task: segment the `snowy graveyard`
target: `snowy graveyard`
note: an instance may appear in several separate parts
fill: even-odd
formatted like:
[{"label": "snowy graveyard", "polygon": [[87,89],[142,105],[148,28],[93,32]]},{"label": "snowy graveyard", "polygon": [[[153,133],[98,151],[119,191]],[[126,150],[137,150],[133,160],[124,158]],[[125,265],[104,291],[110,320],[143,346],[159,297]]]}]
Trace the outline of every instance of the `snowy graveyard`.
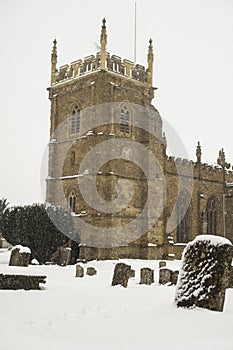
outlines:
[{"label": "snowy graveyard", "polygon": [[[223,313],[197,308],[189,310],[176,307],[174,301],[176,286],[159,285],[159,261],[129,260],[120,261],[132,266],[136,276],[129,279],[127,288],[120,286],[111,286],[114,269],[118,261],[94,261],[85,264],[85,268],[94,267],[98,273],[94,275],[85,275],[81,278],[76,278],[76,266],[69,266],[65,267],[40,265],[29,265],[29,267],[20,267],[8,266],[10,255],[8,250],[0,249],[0,273],[13,274],[46,275],[47,279],[41,290],[23,291],[0,290],[0,350],[32,350],[40,350],[44,349],[57,350],[112,350],[151,349],[166,350],[170,349],[181,350],[212,349],[231,350],[233,346],[232,324],[233,316],[233,289],[227,289]],[[155,282],[150,285],[140,284],[140,268],[150,268],[154,270],[154,278]],[[174,271],[180,268],[180,261],[167,261],[167,267]]]}]

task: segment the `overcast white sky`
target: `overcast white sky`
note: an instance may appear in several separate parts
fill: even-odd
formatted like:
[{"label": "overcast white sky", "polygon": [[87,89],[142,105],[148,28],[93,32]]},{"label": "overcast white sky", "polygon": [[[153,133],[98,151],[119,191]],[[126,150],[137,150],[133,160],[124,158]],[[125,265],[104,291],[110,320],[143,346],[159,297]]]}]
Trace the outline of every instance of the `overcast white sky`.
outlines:
[{"label": "overcast white sky", "polygon": [[[7,197],[12,205],[33,203],[42,201],[40,190],[40,175],[41,159],[49,137],[49,102],[46,89],[49,85],[50,73],[50,59],[52,40],[56,36],[58,43],[59,66],[96,52],[95,43],[99,41],[101,22],[104,15],[107,19],[108,51],[133,61],[134,1],[128,0],[107,1],[53,0],[0,0],[0,37],[1,53],[0,57],[1,97],[0,158],[1,163],[0,176],[0,197]],[[224,146],[228,162],[233,163],[233,149],[232,145],[233,119],[233,0],[137,0],[137,62],[145,66],[149,36],[154,40],[155,59],[154,70],[154,85],[159,88],[153,103],[161,114],[177,131],[184,143],[191,158],[195,160],[195,149],[198,139],[202,142],[203,160],[207,162],[215,162],[220,148]]]}]

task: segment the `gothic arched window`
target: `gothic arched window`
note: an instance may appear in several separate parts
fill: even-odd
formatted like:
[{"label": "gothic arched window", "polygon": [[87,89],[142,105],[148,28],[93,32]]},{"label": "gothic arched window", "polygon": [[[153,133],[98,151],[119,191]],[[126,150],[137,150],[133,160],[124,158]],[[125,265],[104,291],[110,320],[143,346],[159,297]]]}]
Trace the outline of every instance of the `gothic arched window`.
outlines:
[{"label": "gothic arched window", "polygon": [[188,201],[188,197],[186,192],[182,191],[179,196],[177,202],[176,208],[177,220],[177,242],[180,243],[186,243],[189,241],[190,221],[190,209]]},{"label": "gothic arched window", "polygon": [[77,106],[75,107],[74,108],[72,112],[70,126],[70,132],[71,134],[75,134],[79,132],[80,132],[80,111]]},{"label": "gothic arched window", "polygon": [[212,197],[208,200],[207,204],[207,208],[206,212],[207,216],[207,233],[209,234],[216,235],[217,231],[217,216],[216,199],[213,197]]},{"label": "gothic arched window", "polygon": [[77,201],[76,196],[74,191],[73,191],[69,194],[68,199],[68,205],[69,209],[73,212],[75,212],[76,208],[76,203]]},{"label": "gothic arched window", "polygon": [[130,117],[129,112],[125,106],[121,111],[120,116],[120,131],[126,133],[130,133]]}]

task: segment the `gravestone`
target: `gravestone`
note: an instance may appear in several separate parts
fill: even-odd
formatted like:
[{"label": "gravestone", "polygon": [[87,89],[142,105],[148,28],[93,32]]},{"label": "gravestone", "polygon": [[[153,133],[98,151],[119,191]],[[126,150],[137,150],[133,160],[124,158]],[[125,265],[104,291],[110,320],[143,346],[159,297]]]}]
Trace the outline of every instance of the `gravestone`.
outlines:
[{"label": "gravestone", "polygon": [[82,266],[79,264],[77,264],[76,267],[76,277],[78,277],[82,278],[84,275],[84,270],[83,266]]},{"label": "gravestone", "polygon": [[176,285],[177,283],[179,272],[178,270],[174,271],[171,271],[171,280],[170,278],[171,285]]},{"label": "gravestone", "polygon": [[60,264],[58,265],[65,266],[66,266],[70,264],[71,256],[71,248],[69,247],[61,247],[60,250]]},{"label": "gravestone", "polygon": [[70,264],[71,258],[71,254],[72,252],[70,247],[62,246],[61,246],[54,252],[51,258],[51,262],[54,264],[58,264],[60,266],[66,266]]},{"label": "gravestone", "polygon": [[30,261],[31,251],[28,247],[24,247],[20,245],[16,245],[16,246],[12,248],[11,253],[9,264],[9,266],[15,266],[28,267]]},{"label": "gravestone", "polygon": [[166,262],[164,261],[160,261],[159,264],[159,268],[166,267]]},{"label": "gravestone", "polygon": [[229,280],[233,253],[233,247],[230,241],[223,237],[208,235],[201,235],[196,237],[194,241],[190,242],[186,247],[183,253],[182,265],[180,270],[175,298],[175,302],[178,307],[190,308],[195,306],[215,311],[223,311],[225,296],[225,291],[229,284]]},{"label": "gravestone", "polygon": [[166,268],[161,268],[159,271],[159,284],[165,285],[166,284],[171,282],[171,278],[172,272],[170,269]]},{"label": "gravestone", "polygon": [[131,266],[123,263],[119,263],[115,265],[114,273],[112,282],[112,286],[119,285],[121,285],[126,288],[127,287],[129,278],[134,277],[135,277],[135,271],[131,269]]},{"label": "gravestone", "polygon": [[97,270],[93,267],[87,267],[86,274],[92,276],[96,275],[97,274]]},{"label": "gravestone", "polygon": [[154,284],[154,270],[153,270],[149,268],[141,268],[140,273],[140,284],[151,285],[153,282]]}]

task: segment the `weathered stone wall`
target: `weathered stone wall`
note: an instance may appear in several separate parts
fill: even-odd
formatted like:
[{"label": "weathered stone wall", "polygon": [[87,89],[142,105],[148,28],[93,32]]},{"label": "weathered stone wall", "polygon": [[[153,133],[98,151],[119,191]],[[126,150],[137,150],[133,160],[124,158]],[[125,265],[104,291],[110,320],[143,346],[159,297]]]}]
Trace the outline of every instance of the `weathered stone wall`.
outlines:
[{"label": "weathered stone wall", "polygon": [[123,246],[112,248],[100,248],[84,246],[81,246],[79,256],[80,260],[84,260],[88,261],[95,260],[123,259],[127,258],[136,259],[141,259],[156,260],[165,259],[168,253],[166,246],[155,247],[151,246],[144,246],[138,245],[136,246],[131,245],[127,246]]},{"label": "weathered stone wall", "polygon": [[[224,236],[223,213],[223,195],[224,191],[223,172],[221,168],[216,166],[211,166],[204,164],[193,163],[193,187],[190,206],[189,207],[190,218],[189,223],[189,241],[193,240],[197,234],[207,234],[212,232],[208,232],[207,213],[208,201],[213,197],[215,201],[216,217],[216,234],[220,236]],[[169,218],[172,210],[174,208],[177,197],[177,187],[178,179],[176,174],[175,161],[170,158],[166,169],[167,173],[168,194],[167,198],[166,213]],[[230,187],[226,187],[225,207],[226,211],[225,222],[225,231],[226,237],[233,243],[233,232],[232,228],[233,218],[233,192]],[[183,247],[176,245],[177,241],[177,233],[175,229],[171,234],[175,245],[169,245],[169,253],[174,253],[178,259],[181,257]],[[233,179],[232,172],[227,173],[227,181],[232,181]]]},{"label": "weathered stone wall", "polygon": [[[184,245],[177,245],[177,230],[173,228],[173,232],[167,232],[167,224],[176,204],[178,192],[179,179],[177,175],[177,166],[180,170],[184,183],[188,183],[193,179],[193,188],[189,210],[189,232],[188,241],[194,239],[197,234],[207,233],[207,203],[210,198],[214,196],[216,203],[216,234],[224,236],[223,221],[223,170],[219,167],[214,167],[198,162],[190,162],[180,159],[168,158],[166,154],[166,143],[162,136],[162,122],[159,113],[151,104],[155,91],[147,84],[115,72],[94,70],[85,75],[75,73],[76,79],[68,79],[52,86],[49,90],[49,97],[51,101],[51,141],[49,147],[49,177],[47,181],[47,202],[58,205],[67,206],[67,198],[70,192],[74,190],[77,200],[75,212],[80,215],[79,219],[99,227],[116,227],[116,246],[117,240],[118,228],[125,225],[137,217],[144,207],[147,199],[148,184],[142,171],[129,160],[118,159],[107,163],[100,169],[96,177],[96,185],[100,196],[107,201],[113,200],[116,196],[116,185],[123,184],[122,180],[129,180],[134,187],[134,196],[127,207],[114,215],[98,211],[87,205],[80,192],[79,187],[81,181],[87,183],[94,174],[78,174],[79,166],[86,154],[95,146],[105,141],[122,136],[140,143],[153,152],[159,163],[166,179],[167,193],[165,207],[159,219],[146,234],[127,245],[121,247],[104,249],[87,247],[80,247],[80,257],[88,260],[127,257],[149,259],[162,259],[168,257],[169,253],[180,259]],[[140,127],[130,125],[130,131],[127,135],[120,132],[119,124],[111,123],[112,117],[116,110],[101,110],[101,103],[119,102],[119,118],[121,108],[129,103],[152,108],[153,119],[149,113],[145,117],[145,121],[156,134],[157,138],[150,135]],[[73,137],[70,133],[70,125],[67,121],[76,105],[81,111],[81,132]],[[233,196],[226,197],[226,236],[233,242],[233,230],[231,229],[233,221]],[[108,113],[109,124],[90,128],[90,119],[94,121],[97,117],[94,106],[104,113]],[[154,180],[154,190],[157,194],[159,201],[164,195],[159,188],[157,180]],[[121,185],[126,199],[130,197],[127,186]],[[227,176],[227,182],[233,182],[233,176],[231,172]],[[112,150],[102,148],[102,152],[108,153]],[[153,219],[148,211],[148,222]],[[190,178],[190,166],[194,176]],[[133,109],[130,117],[135,118]],[[148,160],[144,159],[145,167]],[[126,237],[131,232],[125,232]],[[70,69],[65,68],[66,74]],[[85,119],[85,110],[88,115]],[[89,64],[87,60],[85,68]],[[93,246],[98,245],[96,241]]]}]

